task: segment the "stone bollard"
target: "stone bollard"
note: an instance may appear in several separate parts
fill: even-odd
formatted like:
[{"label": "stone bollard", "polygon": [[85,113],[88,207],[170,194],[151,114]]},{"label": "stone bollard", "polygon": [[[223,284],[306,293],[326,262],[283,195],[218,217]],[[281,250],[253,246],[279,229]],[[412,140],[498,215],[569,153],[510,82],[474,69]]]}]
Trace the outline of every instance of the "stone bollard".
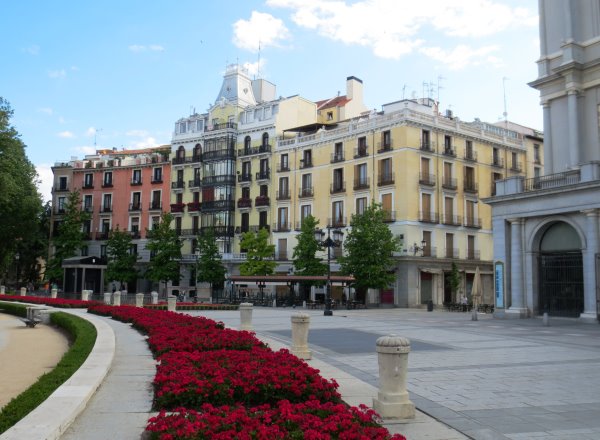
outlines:
[{"label": "stone bollard", "polygon": [[115,291],[113,295],[113,299],[112,304],[115,306],[120,306],[121,304],[121,292],[119,291]]},{"label": "stone bollard", "polygon": [[251,331],[253,330],[252,323],[252,319],[253,303],[240,303],[239,307],[240,315],[240,330],[244,330]]},{"label": "stone bollard", "polygon": [[307,305],[305,299],[303,302],[303,309],[307,309]]},{"label": "stone bollard", "polygon": [[292,328],[292,343],[291,352],[299,358],[308,360],[312,358],[311,352],[308,348],[308,336],[310,320],[310,316],[304,313],[300,313],[291,316]]},{"label": "stone bollard", "polygon": [[176,307],[177,297],[175,296],[169,296],[168,299],[167,310],[175,312],[176,311]]},{"label": "stone bollard", "polygon": [[142,293],[137,293],[135,297],[136,305],[136,307],[143,307],[144,298],[144,294]]},{"label": "stone bollard", "polygon": [[20,296],[26,296],[27,290],[25,287],[21,287],[20,290]]},{"label": "stone bollard", "polygon": [[274,299],[272,305],[273,308],[276,308],[277,307],[277,303],[276,299]]},{"label": "stone bollard", "polygon": [[1,285],[0,288],[0,295],[5,295],[6,293],[6,287],[3,285]]},{"label": "stone bollard", "polygon": [[152,291],[151,294],[151,304],[158,304],[158,293],[156,291]]},{"label": "stone bollard", "polygon": [[478,316],[476,307],[474,306],[472,310],[471,319],[473,321],[478,321]]},{"label": "stone bollard", "polygon": [[104,295],[104,302],[106,305],[110,305],[111,303],[111,292],[105,292]]},{"label": "stone bollard", "polygon": [[378,354],[378,358],[380,382],[377,398],[373,398],[373,409],[383,418],[391,418],[406,419],[415,417],[415,406],[409,399],[408,393],[406,390],[406,379],[408,359],[408,354],[410,351],[410,342],[408,339],[398,336],[392,334],[378,338],[376,342],[376,350]]},{"label": "stone bollard", "polygon": [[90,292],[89,290],[82,290],[81,295],[81,300],[83,301],[87,301],[89,300],[89,296]]},{"label": "stone bollard", "polygon": [[58,289],[54,288],[52,289],[51,290],[51,298],[57,298]]},{"label": "stone bollard", "polygon": [[544,312],[543,315],[543,322],[542,320],[543,326],[549,326],[548,312]]}]

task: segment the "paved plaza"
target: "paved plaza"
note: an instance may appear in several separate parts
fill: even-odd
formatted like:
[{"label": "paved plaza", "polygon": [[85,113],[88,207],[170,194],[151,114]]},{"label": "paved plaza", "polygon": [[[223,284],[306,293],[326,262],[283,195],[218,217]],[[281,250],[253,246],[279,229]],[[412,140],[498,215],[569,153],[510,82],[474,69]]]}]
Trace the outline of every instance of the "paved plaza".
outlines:
[{"label": "paved plaza", "polygon": [[[510,439],[579,440],[600,438],[600,325],[581,324],[574,320],[550,318],[550,326],[544,326],[541,319],[499,320],[479,313],[479,321],[472,321],[469,313],[397,309],[335,310],[333,317],[324,317],[322,311],[315,310],[254,308],[253,325],[256,335],[291,345],[291,315],[301,312],[311,315],[309,345],[314,357],[347,373],[357,380],[377,387],[378,371],[375,343],[377,337],[393,333],[410,339],[412,350],[409,357],[408,390],[417,408],[473,439]],[[232,327],[239,327],[239,312],[224,311],[200,313]]]}]

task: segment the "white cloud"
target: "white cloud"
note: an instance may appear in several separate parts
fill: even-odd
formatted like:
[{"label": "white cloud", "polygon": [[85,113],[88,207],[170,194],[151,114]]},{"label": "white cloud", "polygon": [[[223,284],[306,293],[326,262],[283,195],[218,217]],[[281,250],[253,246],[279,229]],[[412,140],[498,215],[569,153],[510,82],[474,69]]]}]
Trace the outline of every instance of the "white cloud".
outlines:
[{"label": "white cloud", "polygon": [[94,136],[99,130],[94,127],[90,127],[86,130],[85,135],[85,136],[90,137]]},{"label": "white cloud", "polygon": [[[416,2],[389,0],[366,0],[350,3],[339,0],[326,1],[318,0],[267,0],[268,6],[290,9],[292,13],[292,19],[298,26],[316,31],[322,36],[351,45],[357,45],[370,48],[377,57],[397,59],[425,45],[427,40],[432,37],[474,38],[494,35],[514,27],[533,26],[537,25],[537,17],[535,13],[525,8],[513,8],[493,0],[475,0],[467,2],[463,0],[423,0]],[[434,51],[428,50],[421,53],[437,53]]]},{"label": "white cloud", "polygon": [[53,175],[50,164],[39,164],[35,166],[38,176],[37,186],[38,190],[42,197],[45,202],[51,200],[52,196],[51,195],[53,180]]},{"label": "white cloud", "polygon": [[64,117],[60,116],[59,115],[58,121],[60,124],[64,124],[65,122],[65,121]]},{"label": "white cloud", "polygon": [[44,113],[48,115],[52,115],[53,113],[53,109],[48,107],[43,107],[45,108],[38,108],[37,111],[41,113]]},{"label": "white cloud", "polygon": [[35,45],[32,45],[23,49],[24,52],[34,56],[38,55],[40,51],[40,47],[39,46],[34,44]]},{"label": "white cloud", "polygon": [[50,78],[57,79],[64,79],[66,76],[66,72],[64,69],[60,69],[58,70],[54,70],[48,71],[48,75]]},{"label": "white cloud", "polygon": [[148,136],[149,133],[145,130],[142,130],[135,129],[125,132],[126,136],[140,137],[144,137]]},{"label": "white cloud", "polygon": [[248,70],[248,75],[252,77],[256,75],[260,72],[264,72],[267,61],[265,58],[261,58],[260,61],[258,61],[253,63],[247,62],[243,64],[243,67]]},{"label": "white cloud", "polygon": [[96,147],[92,146],[79,146],[71,148],[71,150],[79,155],[88,155],[95,154],[96,152]]},{"label": "white cloud", "polygon": [[159,144],[154,137],[149,136],[134,143],[130,146],[135,149],[140,148],[148,148],[152,147],[159,146]]},{"label": "white cloud", "polygon": [[451,70],[459,70],[472,65],[480,65],[486,63],[491,64],[497,67],[501,65],[501,61],[496,57],[490,54],[498,50],[499,46],[488,46],[476,49],[470,47],[465,45],[460,45],[451,50],[445,50],[438,47],[428,47],[420,49],[421,52],[429,57],[446,65]]},{"label": "white cloud", "polygon": [[270,46],[277,47],[281,46],[281,42],[287,40],[290,36],[289,31],[282,21],[267,13],[253,11],[249,20],[245,20],[241,19],[233,24],[234,31],[233,42],[237,47],[254,52],[258,51],[259,45],[263,48]]},{"label": "white cloud", "polygon": [[75,134],[69,131],[63,131],[58,133],[58,136],[62,138],[75,138]]},{"label": "white cloud", "polygon": [[161,52],[165,50],[165,48],[161,45],[156,44],[144,45],[134,44],[128,46],[128,49],[133,52],[140,53],[138,52],[154,51]]}]

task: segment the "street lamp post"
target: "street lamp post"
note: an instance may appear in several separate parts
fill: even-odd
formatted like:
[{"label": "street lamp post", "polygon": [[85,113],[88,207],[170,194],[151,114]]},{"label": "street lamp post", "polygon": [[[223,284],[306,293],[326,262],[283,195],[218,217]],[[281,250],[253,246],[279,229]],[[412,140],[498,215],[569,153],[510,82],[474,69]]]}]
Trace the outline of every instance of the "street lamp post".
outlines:
[{"label": "street lamp post", "polygon": [[418,246],[415,242],[413,246],[414,254],[415,255],[419,252],[423,253],[420,255],[423,256],[424,256],[427,244],[426,240],[423,239],[421,242],[421,246]]},{"label": "street lamp post", "polygon": [[16,289],[18,290],[20,286],[19,287],[20,269],[20,255],[17,251],[14,257],[16,262]]},{"label": "street lamp post", "polygon": [[[331,306],[332,299],[331,298],[331,248],[340,247],[343,234],[341,230],[335,229],[331,226],[327,226],[327,237],[324,241],[322,239],[326,233],[319,229],[315,230],[315,237],[320,245],[327,248],[327,266],[328,270],[327,275],[326,292],[324,316],[332,316],[333,312]],[[333,228],[333,240],[331,236]]]}]

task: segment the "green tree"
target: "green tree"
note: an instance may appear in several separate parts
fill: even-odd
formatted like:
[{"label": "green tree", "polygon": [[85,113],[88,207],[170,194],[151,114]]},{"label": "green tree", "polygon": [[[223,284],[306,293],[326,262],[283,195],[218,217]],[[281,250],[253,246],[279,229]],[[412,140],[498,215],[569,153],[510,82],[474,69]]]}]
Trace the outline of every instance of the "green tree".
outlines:
[{"label": "green tree", "polygon": [[240,274],[248,276],[251,275],[272,275],[277,264],[273,259],[275,246],[269,243],[269,232],[265,229],[260,229],[257,233],[249,232],[243,234],[240,247],[246,250],[247,258],[240,266]]},{"label": "green tree", "polygon": [[[316,257],[316,252],[324,250],[315,237],[315,230],[320,222],[311,215],[303,219],[300,235],[297,236],[297,243],[293,252],[293,261],[294,271],[296,275],[307,276],[322,276],[326,274],[328,269],[326,264],[322,262],[320,258]],[[301,282],[300,287],[302,298],[307,299],[307,289],[312,285],[318,285],[323,283],[315,282]]]},{"label": "green tree", "polygon": [[116,229],[111,231],[107,243],[107,252],[108,262],[106,272],[106,280],[117,281],[121,283],[133,283],[137,278],[138,270],[134,267],[138,259],[138,254],[133,254],[131,250],[132,244],[132,238],[129,232],[120,230],[118,225]]},{"label": "green tree", "polygon": [[165,283],[165,290],[168,281],[174,282],[180,279],[180,270],[181,248],[182,244],[175,230],[170,227],[174,217],[169,213],[163,213],[159,224],[152,229],[147,231],[148,241],[145,248],[151,252],[151,256],[146,275],[151,280]]},{"label": "green tree", "polygon": [[54,237],[52,239],[52,244],[54,248],[54,252],[47,266],[45,278],[50,281],[58,281],[62,280],[63,274],[62,264],[64,259],[76,256],[77,252],[84,246],[85,234],[82,229],[84,222],[90,219],[90,214],[81,209],[81,201],[79,192],[76,190],[69,193],[65,207],[65,212]]},{"label": "green tree", "polygon": [[[26,155],[25,146],[15,128],[10,123],[13,113],[9,103],[0,97],[0,211],[2,218],[0,229],[0,274],[5,273],[12,263],[18,246],[33,232],[38,230],[39,217],[43,211],[42,201],[36,187],[37,177],[35,168]],[[40,256],[45,257],[45,253],[32,256],[29,261],[34,261]]]},{"label": "green tree", "polygon": [[352,215],[350,225],[351,229],[344,242],[345,255],[339,258],[342,273],[354,276],[355,280],[354,286],[359,294],[359,299],[363,300],[367,288],[384,289],[395,280],[395,275],[389,271],[394,266],[393,253],[399,249],[399,238],[394,236],[384,222],[385,213],[379,204],[373,203],[361,215]]},{"label": "green tree", "polygon": [[452,261],[451,271],[449,274],[448,279],[453,298],[457,298],[456,294],[459,288],[461,283],[461,279],[459,271],[457,265],[453,262]]},{"label": "green tree", "polygon": [[198,249],[199,257],[196,264],[196,277],[198,281],[210,283],[211,288],[216,285],[221,287],[225,280],[226,269],[222,262],[221,254],[219,252],[214,233],[211,228],[206,231],[197,238],[198,242]]}]

